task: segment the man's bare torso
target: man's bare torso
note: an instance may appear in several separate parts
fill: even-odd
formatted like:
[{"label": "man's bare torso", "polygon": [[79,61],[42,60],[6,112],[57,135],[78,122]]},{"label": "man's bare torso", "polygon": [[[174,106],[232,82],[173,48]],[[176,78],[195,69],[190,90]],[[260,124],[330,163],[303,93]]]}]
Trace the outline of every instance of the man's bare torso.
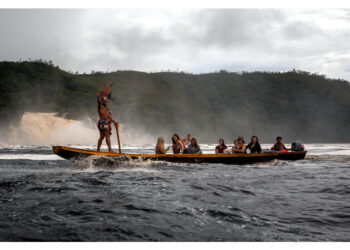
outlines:
[{"label": "man's bare torso", "polygon": [[101,104],[98,108],[98,113],[101,121],[102,120],[112,120],[112,118],[109,110],[106,106],[102,105]]}]

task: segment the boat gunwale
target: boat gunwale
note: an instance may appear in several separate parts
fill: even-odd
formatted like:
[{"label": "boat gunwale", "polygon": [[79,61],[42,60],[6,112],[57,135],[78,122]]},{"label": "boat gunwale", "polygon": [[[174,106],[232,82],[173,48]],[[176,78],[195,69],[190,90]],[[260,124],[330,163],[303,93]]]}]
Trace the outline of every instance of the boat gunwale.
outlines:
[{"label": "boat gunwale", "polygon": [[128,156],[134,158],[144,157],[145,158],[228,158],[251,157],[274,156],[285,155],[302,154],[306,154],[308,151],[301,151],[279,152],[272,152],[256,153],[252,153],[222,154],[131,154],[125,153],[119,154],[121,153],[99,152],[91,150],[79,149],[63,146],[53,146],[52,148],[54,153],[56,154],[60,151],[68,151],[82,154],[97,155],[101,155],[115,157]]}]

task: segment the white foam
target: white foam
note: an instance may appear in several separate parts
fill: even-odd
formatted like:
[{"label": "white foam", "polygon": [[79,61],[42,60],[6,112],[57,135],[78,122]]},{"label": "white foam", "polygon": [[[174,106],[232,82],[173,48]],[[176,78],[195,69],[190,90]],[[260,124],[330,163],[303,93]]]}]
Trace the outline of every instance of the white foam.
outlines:
[{"label": "white foam", "polygon": [[0,154],[0,159],[11,160],[17,160],[21,159],[32,160],[64,160],[64,159],[56,155],[52,154]]},{"label": "white foam", "polygon": [[136,160],[132,160],[131,158],[127,157],[114,158],[106,156],[93,155],[86,158],[72,161],[77,167],[89,172],[93,172],[100,169],[107,169],[110,171],[120,172],[129,171],[157,172],[159,172],[153,168],[159,164],[159,162],[153,162],[149,160],[148,161]]}]

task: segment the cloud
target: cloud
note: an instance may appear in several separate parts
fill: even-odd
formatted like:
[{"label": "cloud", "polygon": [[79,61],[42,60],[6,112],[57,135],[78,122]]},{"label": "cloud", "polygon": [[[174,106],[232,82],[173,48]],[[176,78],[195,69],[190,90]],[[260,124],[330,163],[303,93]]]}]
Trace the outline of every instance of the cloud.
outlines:
[{"label": "cloud", "polygon": [[286,24],[281,31],[286,40],[294,40],[301,41],[305,39],[312,38],[310,37],[316,36],[319,38],[325,37],[323,36],[327,35],[314,23],[308,23],[304,21],[295,21]]},{"label": "cloud", "polygon": [[118,64],[129,65],[140,65],[151,64],[153,59],[156,61],[157,57],[163,53],[172,46],[174,40],[166,38],[160,31],[150,29],[150,30],[143,29],[139,26],[135,26],[131,27],[116,27],[109,30],[104,33],[100,34],[91,41],[91,45],[98,54],[89,59],[95,60],[96,59],[104,61],[108,64],[114,62],[117,66]]},{"label": "cloud", "polygon": [[13,60],[35,58],[50,60],[67,70],[86,72],[93,70],[102,70],[131,69],[144,71],[177,70],[198,73],[225,69],[233,71],[270,70],[287,70],[293,68],[326,74],[331,77],[350,79],[349,65],[350,59],[350,47],[348,43],[350,36],[349,24],[350,20],[349,10],[337,9],[228,9],[193,9],[181,10],[159,9],[120,9],[44,10],[0,10],[0,60]]},{"label": "cloud", "polygon": [[194,25],[198,26],[202,26],[203,33],[196,39],[202,41],[205,45],[218,47],[219,48],[237,48],[251,46],[255,46],[258,44],[270,44],[271,40],[268,38],[275,32],[275,24],[282,21],[284,18],[279,11],[273,10],[261,10],[243,9],[237,10],[205,10],[194,16],[193,21]]},{"label": "cloud", "polygon": [[21,58],[25,59],[32,58],[52,58],[54,61],[59,55],[57,48],[61,48],[61,40],[64,39],[65,32],[69,30],[72,25],[75,26],[76,17],[74,15],[74,11],[67,10],[63,11],[53,10],[7,10],[0,10],[0,58],[14,60]]}]

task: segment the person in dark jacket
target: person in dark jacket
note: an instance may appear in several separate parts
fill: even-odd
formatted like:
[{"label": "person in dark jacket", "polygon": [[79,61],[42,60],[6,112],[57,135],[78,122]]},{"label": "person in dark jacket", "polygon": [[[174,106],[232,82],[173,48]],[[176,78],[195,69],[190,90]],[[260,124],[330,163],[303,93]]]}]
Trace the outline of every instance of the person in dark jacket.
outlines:
[{"label": "person in dark jacket", "polygon": [[191,144],[184,150],[184,154],[202,154],[202,152],[197,142],[196,138],[192,138],[191,140]]},{"label": "person in dark jacket", "polygon": [[260,142],[259,144],[258,137],[256,136],[252,136],[251,138],[251,142],[247,145],[247,149],[251,150],[250,151],[250,153],[261,153],[262,150],[261,149]]}]

